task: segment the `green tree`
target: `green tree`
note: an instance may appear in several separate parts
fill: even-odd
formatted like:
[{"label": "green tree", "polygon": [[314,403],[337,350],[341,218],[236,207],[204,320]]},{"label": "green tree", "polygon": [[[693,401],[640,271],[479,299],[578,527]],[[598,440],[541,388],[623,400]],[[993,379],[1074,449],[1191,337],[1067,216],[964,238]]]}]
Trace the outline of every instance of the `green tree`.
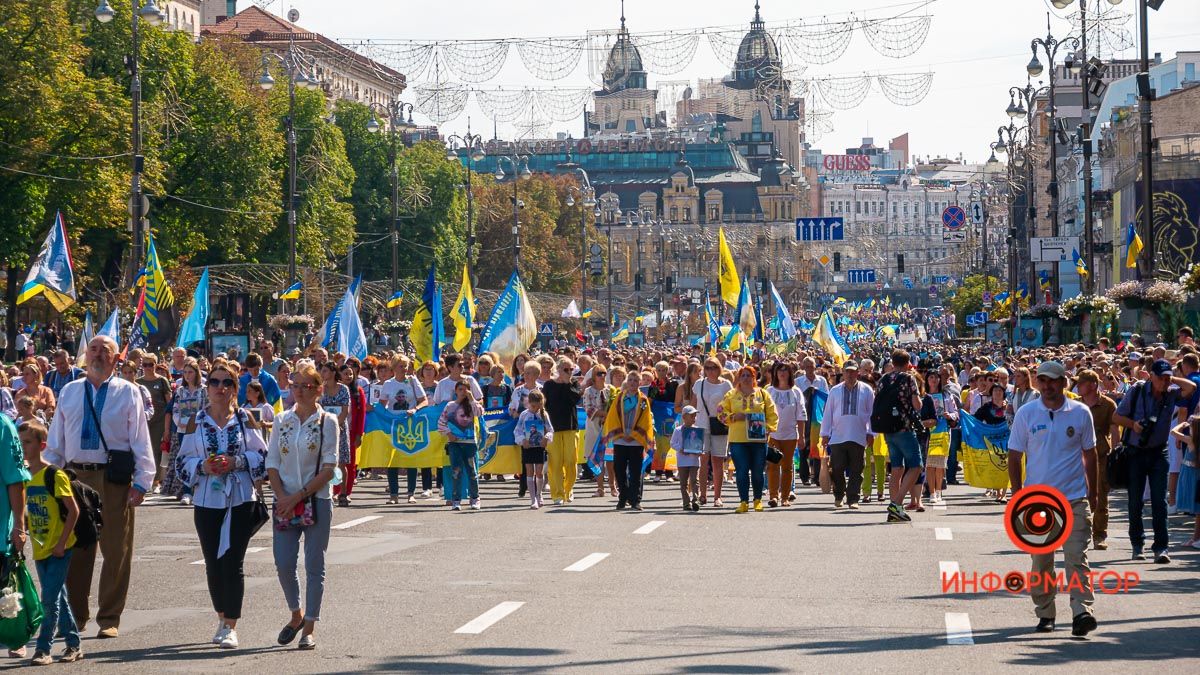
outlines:
[{"label": "green tree", "polygon": [[[982,294],[989,289],[994,296],[1007,288],[997,277],[991,276],[986,277],[982,274],[967,276],[954,297],[950,299],[948,305],[954,312],[958,329],[960,333],[966,330],[965,319],[967,314],[983,311]],[[1009,314],[1008,309],[1000,309],[994,302],[989,311],[989,320],[998,320],[1006,318]]]},{"label": "green tree", "polygon": [[[533,291],[570,293],[578,280],[580,247],[577,212],[572,209],[564,212],[566,189],[575,180],[571,177],[535,174],[529,179],[517,183],[521,246],[521,274],[527,288]],[[491,176],[478,177],[479,187],[475,190],[480,248],[480,258],[476,269],[480,287],[502,288],[511,273],[513,265],[512,204],[512,181],[498,184]]]}]

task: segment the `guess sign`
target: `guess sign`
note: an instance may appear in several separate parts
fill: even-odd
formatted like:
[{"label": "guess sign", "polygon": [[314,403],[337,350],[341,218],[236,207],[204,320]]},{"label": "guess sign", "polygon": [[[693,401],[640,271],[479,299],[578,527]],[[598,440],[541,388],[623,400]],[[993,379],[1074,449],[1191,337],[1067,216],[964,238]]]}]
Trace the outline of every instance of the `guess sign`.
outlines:
[{"label": "guess sign", "polygon": [[826,171],[869,171],[871,168],[870,157],[866,155],[827,155],[823,157],[823,166]]}]

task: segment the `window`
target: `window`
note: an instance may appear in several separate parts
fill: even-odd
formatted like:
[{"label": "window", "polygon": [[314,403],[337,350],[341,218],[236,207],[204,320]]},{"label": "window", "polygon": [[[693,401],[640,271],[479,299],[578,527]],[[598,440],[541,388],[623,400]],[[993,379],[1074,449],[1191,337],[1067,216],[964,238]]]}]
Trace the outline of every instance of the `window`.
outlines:
[{"label": "window", "polygon": [[719,206],[715,205],[711,205],[709,208],[709,222],[718,222],[720,215],[720,210]]},{"label": "window", "polygon": [[635,132],[637,129],[635,120],[626,120],[625,131],[630,133]]},{"label": "window", "polygon": [[862,212],[861,202],[860,202],[856,200],[855,203],[855,213],[857,214],[861,214]]},{"label": "window", "polygon": [[685,206],[683,209],[683,222],[688,223],[691,221],[690,208]]},{"label": "window", "polygon": [[762,120],[761,111],[755,111],[752,118],[752,132],[762,132]]},{"label": "window", "polygon": [[670,210],[670,219],[674,222],[678,220],[678,207],[672,206]]}]

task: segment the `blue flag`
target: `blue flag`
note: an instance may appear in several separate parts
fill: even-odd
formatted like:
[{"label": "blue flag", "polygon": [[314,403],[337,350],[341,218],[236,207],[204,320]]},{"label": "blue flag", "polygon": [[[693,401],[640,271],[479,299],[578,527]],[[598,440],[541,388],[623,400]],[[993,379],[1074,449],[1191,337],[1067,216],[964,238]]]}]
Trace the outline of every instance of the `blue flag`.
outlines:
[{"label": "blue flag", "polygon": [[348,356],[357,357],[360,361],[368,356],[367,342],[352,289],[348,289],[341,303],[341,314],[338,335],[338,351]]},{"label": "blue flag", "polygon": [[119,309],[114,309],[111,315],[98,331],[96,336],[104,335],[110,337],[116,342],[119,347],[120,344]]},{"label": "blue flag", "polygon": [[538,328],[531,304],[518,273],[514,271],[492,310],[483,330],[479,347],[479,353],[491,351],[497,354],[502,364],[511,365],[517,354],[525,353],[536,338]]},{"label": "blue flag", "polygon": [[790,315],[790,313],[780,294],[771,281],[769,287],[775,305],[776,311],[777,327],[780,332],[781,340],[785,342],[795,337],[797,333],[797,328]]},{"label": "blue flag", "polygon": [[193,294],[191,308],[180,329],[176,343],[178,347],[186,347],[197,342],[203,342],[205,338],[205,329],[209,313],[209,271],[206,266]]},{"label": "blue flag", "polygon": [[[343,299],[338,300],[328,315],[322,331],[321,346],[327,348],[336,343],[338,339],[338,330]],[[363,277],[360,273],[349,286],[349,290],[357,303],[359,296],[359,288]]]}]

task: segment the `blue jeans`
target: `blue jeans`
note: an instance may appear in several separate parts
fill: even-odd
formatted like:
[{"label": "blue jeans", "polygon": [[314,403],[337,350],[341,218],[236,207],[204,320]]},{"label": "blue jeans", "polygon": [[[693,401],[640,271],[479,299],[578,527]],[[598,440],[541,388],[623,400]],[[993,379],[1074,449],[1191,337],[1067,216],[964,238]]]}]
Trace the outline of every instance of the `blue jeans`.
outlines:
[{"label": "blue jeans", "polygon": [[324,590],[326,570],[325,557],[330,537],[332,508],[330,499],[317,498],[315,511],[316,521],[311,527],[273,531],[273,554],[279,580],[289,611],[302,610],[299,582],[297,572],[301,541],[303,535],[304,563],[306,576],[304,620],[319,621]]},{"label": "blue jeans", "polygon": [[1154,538],[1151,548],[1155,554],[1166,552],[1168,548],[1167,510],[1166,497],[1168,478],[1168,467],[1167,450],[1163,449],[1135,451],[1129,466],[1128,504],[1129,508],[1129,536],[1134,552],[1144,549],[1145,539],[1144,525],[1142,516],[1143,512],[1145,484],[1149,481],[1151,500],[1151,509]]},{"label": "blue jeans", "polygon": [[736,484],[741,502],[750,502],[749,496],[751,485],[753,489],[755,501],[761,500],[763,492],[766,457],[766,444],[761,442],[729,442],[729,453],[734,462]]},{"label": "blue jeans", "polygon": [[[960,428],[955,428],[950,431],[951,436],[947,470],[946,475],[949,483],[957,483],[956,477],[959,467],[958,455],[960,450],[962,438],[962,433]],[[936,487],[940,490],[940,485]]]},{"label": "blue jeans", "polygon": [[447,450],[451,464],[451,500],[456,502],[462,499],[463,486],[461,477],[465,474],[469,496],[472,501],[478,499],[477,448],[474,443],[455,443],[447,443]]},{"label": "blue jeans", "polygon": [[41,585],[41,592],[44,613],[36,644],[36,650],[48,653],[51,651],[56,628],[63,637],[67,646],[78,648],[80,644],[79,632],[68,602],[68,595],[65,583],[72,551],[68,549],[64,557],[58,558],[51,556],[34,562]]}]

